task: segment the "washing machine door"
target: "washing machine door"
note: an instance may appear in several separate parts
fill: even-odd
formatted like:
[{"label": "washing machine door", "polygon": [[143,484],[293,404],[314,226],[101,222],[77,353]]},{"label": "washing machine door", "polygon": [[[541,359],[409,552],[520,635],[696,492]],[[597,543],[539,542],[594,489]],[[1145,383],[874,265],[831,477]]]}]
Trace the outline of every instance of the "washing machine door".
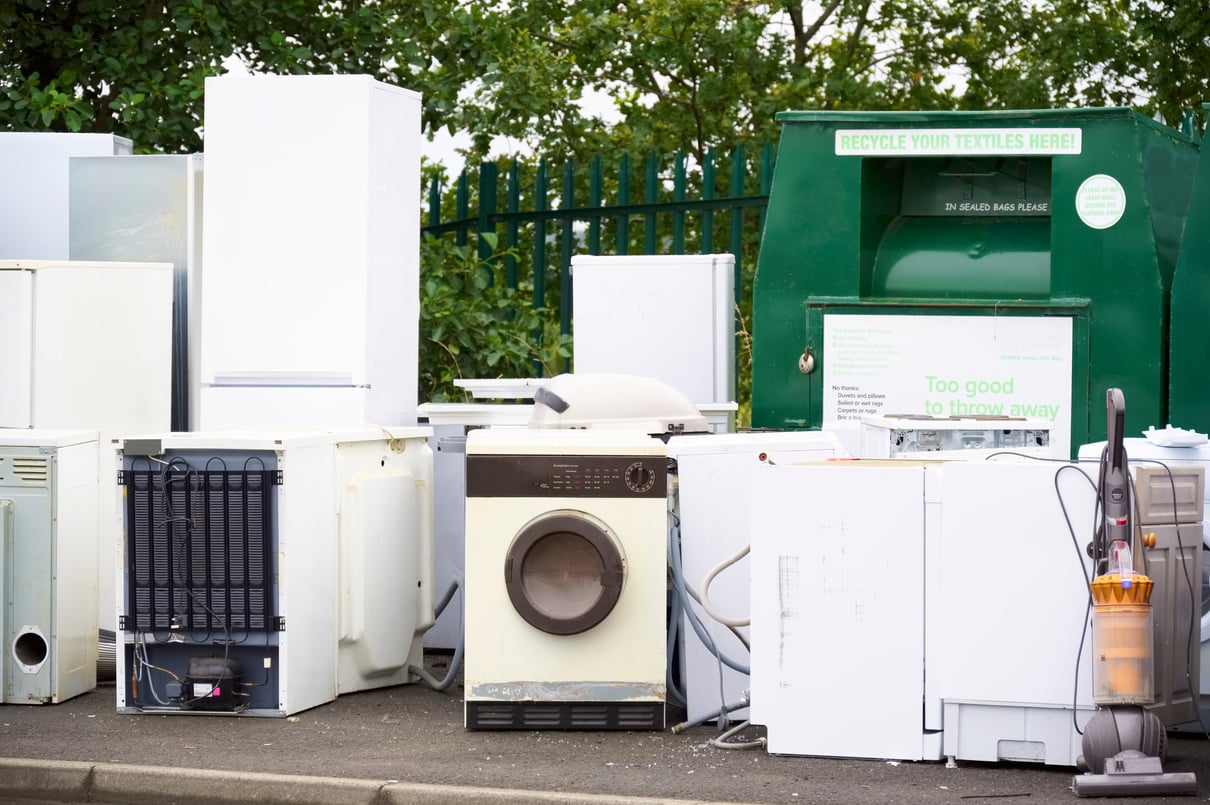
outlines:
[{"label": "washing machine door", "polygon": [[507,590],[513,606],[525,621],[542,631],[559,635],[576,634],[590,629],[607,618],[620,597],[624,580],[624,558],[618,541],[605,524],[583,512],[559,511],[549,513],[530,522],[515,537],[507,552],[504,571]]}]

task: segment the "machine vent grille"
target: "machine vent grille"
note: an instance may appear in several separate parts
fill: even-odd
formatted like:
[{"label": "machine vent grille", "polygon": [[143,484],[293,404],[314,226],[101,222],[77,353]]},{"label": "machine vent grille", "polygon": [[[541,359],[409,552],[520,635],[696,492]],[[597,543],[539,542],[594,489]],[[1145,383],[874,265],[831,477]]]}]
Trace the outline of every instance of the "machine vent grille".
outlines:
[{"label": "machine vent grille", "polygon": [[200,642],[275,629],[271,494],[275,472],[267,470],[221,471],[196,471],[182,464],[171,464],[161,471],[125,471],[128,540],[127,561],[129,604],[136,630],[162,634],[172,631]]},{"label": "machine vent grille", "polygon": [[661,702],[574,702],[466,702],[466,727],[481,729],[555,729],[578,730],[624,730],[663,729],[665,725],[665,705]]},{"label": "machine vent grille", "polygon": [[11,461],[14,474],[24,482],[30,484],[44,484],[48,481],[49,469],[49,461],[45,458],[21,457],[13,457]]}]

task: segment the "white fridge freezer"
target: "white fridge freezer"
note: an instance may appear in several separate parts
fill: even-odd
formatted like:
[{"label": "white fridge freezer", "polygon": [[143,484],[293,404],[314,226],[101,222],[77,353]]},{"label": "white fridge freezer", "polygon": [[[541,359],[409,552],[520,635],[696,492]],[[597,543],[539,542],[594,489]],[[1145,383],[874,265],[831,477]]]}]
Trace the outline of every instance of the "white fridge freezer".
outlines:
[{"label": "white fridge freezer", "polygon": [[[361,76],[224,76],[207,78],[205,103],[204,274],[202,285],[199,428],[372,422],[387,425],[416,423],[419,299],[420,95]],[[306,113],[316,107],[326,110],[322,116]]]},{"label": "white fridge freezer", "polygon": [[4,179],[0,202],[0,259],[62,260],[69,259],[69,159],[76,156],[131,155],[133,148],[129,139],[110,134],[38,132],[0,132],[0,175]]},{"label": "white fridge freezer", "polygon": [[171,389],[172,265],[167,263],[116,263],[77,261],[0,261],[0,427],[98,430],[100,434],[98,523],[95,544],[98,552],[99,626],[113,630],[115,618],[113,572],[116,547],[112,440],[124,434],[170,428]]}]

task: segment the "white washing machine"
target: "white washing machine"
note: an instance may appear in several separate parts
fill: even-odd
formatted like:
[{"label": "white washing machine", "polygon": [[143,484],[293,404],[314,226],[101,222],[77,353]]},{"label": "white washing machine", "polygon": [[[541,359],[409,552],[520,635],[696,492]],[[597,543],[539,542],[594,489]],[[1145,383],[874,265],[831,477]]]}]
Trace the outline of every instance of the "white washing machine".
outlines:
[{"label": "white washing machine", "polygon": [[662,729],[665,724],[666,678],[667,471],[665,443],[645,434],[620,431],[490,429],[473,431],[467,436],[464,700],[466,728],[485,729]]}]

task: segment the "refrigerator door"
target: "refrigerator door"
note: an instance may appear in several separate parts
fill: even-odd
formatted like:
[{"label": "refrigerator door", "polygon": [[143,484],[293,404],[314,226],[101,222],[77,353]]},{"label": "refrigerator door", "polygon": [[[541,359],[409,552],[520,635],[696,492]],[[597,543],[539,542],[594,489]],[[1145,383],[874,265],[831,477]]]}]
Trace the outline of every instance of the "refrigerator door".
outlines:
[{"label": "refrigerator door", "polygon": [[0,265],[0,427],[26,428],[32,426],[32,301],[33,273],[25,270],[4,270]]}]

